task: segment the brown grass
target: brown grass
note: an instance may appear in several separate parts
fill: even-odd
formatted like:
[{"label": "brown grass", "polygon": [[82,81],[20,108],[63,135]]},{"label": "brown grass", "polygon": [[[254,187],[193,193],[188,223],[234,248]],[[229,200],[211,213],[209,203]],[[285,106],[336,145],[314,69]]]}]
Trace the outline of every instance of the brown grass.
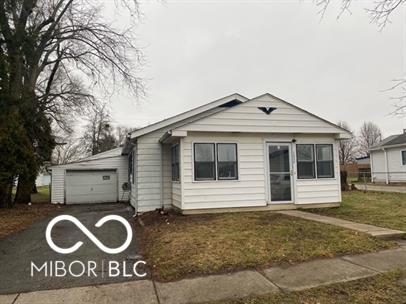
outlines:
[{"label": "brown grass", "polygon": [[152,274],[156,279],[163,281],[174,280],[190,276],[226,272],[249,268],[266,267],[275,264],[300,262],[318,258],[349,254],[365,253],[395,247],[394,243],[374,239],[364,234],[332,226],[269,212],[252,212],[248,213],[232,213],[224,214],[184,216],[173,214],[162,216],[155,213],[145,214],[142,219],[146,226],[139,228],[138,237],[140,241],[142,253],[150,266]]},{"label": "brown grass", "polygon": [[14,208],[8,209],[0,209],[0,239],[5,237],[11,234],[24,229],[36,221],[41,219],[55,212],[60,211],[63,207],[49,204],[51,203],[34,203],[31,205],[21,204],[17,204]]},{"label": "brown grass", "polygon": [[286,293],[274,294],[266,296],[246,299],[214,302],[210,304],[300,304],[343,304],[347,303],[370,304],[391,304],[406,303],[406,272],[391,272],[389,273],[350,282],[335,284],[328,286],[310,289],[305,291]]}]

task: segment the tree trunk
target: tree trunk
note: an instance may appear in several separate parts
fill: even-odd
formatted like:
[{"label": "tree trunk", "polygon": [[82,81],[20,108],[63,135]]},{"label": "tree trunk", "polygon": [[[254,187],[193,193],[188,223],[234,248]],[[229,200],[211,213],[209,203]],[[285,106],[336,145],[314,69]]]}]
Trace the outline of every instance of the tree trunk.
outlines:
[{"label": "tree trunk", "polygon": [[37,186],[36,187],[36,182],[34,181],[31,193],[34,194],[38,193]]},{"label": "tree trunk", "polygon": [[20,175],[18,179],[18,183],[15,200],[13,201],[16,203],[26,204],[30,202],[31,202],[31,194],[33,187],[34,182],[35,184],[35,180],[31,177],[24,175]]},{"label": "tree trunk", "polygon": [[0,183],[0,208],[9,208],[13,206],[12,193],[12,189],[13,185],[12,180],[8,183],[6,182]]}]

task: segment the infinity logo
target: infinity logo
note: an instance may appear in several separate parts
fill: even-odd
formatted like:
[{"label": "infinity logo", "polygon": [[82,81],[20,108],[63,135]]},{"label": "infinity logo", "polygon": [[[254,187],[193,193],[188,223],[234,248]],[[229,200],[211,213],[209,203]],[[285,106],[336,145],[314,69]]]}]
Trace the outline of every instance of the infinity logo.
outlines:
[{"label": "infinity logo", "polygon": [[54,225],[61,221],[69,221],[75,224],[96,246],[100,249],[106,253],[111,254],[116,254],[121,252],[128,248],[132,240],[133,233],[130,225],[127,220],[120,216],[116,215],[109,215],[102,218],[94,225],[98,228],[108,221],[117,221],[121,223],[125,226],[127,234],[127,238],[125,242],[120,247],[116,248],[110,248],[106,246],[97,239],[78,219],[72,216],[68,215],[60,215],[51,220],[48,225],[46,229],[46,239],[50,247],[55,251],[62,254],[69,254],[74,252],[80,248],[83,244],[83,242],[79,241],[76,244],[69,248],[62,248],[56,245],[53,241],[51,237],[51,232]]}]

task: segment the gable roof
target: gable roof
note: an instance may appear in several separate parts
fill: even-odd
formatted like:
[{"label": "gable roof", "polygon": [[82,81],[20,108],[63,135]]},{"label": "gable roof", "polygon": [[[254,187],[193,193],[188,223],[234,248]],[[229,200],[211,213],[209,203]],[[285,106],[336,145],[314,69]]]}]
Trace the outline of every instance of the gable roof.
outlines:
[{"label": "gable roof", "polygon": [[[200,117],[194,120],[186,122],[175,128],[176,130],[185,131],[205,131],[207,127],[210,131],[218,131],[222,130],[226,131],[247,132],[270,132],[269,130],[278,133],[335,133],[340,134],[340,138],[352,138],[351,132],[335,124],[271,94],[265,93],[240,104],[233,108],[228,109],[224,111],[213,113],[204,117]],[[264,119],[258,110],[266,110],[271,106],[272,111],[264,114],[271,114],[271,119]],[[290,116],[286,113],[295,113],[290,117],[298,124],[294,127],[285,123],[290,120],[285,119]],[[299,115],[304,121],[298,123]],[[217,125],[216,130],[212,128]],[[281,123],[280,119],[284,120]]]},{"label": "gable roof", "polygon": [[64,164],[50,166],[52,167],[49,168],[63,166],[67,166],[73,164],[81,163],[84,162],[93,161],[101,159],[111,158],[123,155],[122,152],[123,147],[119,147],[109,150],[93,155],[68,163]]},{"label": "gable roof", "polygon": [[238,93],[235,93],[228,96],[221,98],[209,103],[192,109],[182,113],[166,119],[160,121],[130,132],[131,139],[141,136],[159,129],[164,128],[182,121],[204,113],[214,109],[219,108],[219,111],[223,110],[229,107],[231,107],[248,100],[248,98]]},{"label": "gable roof", "polygon": [[406,133],[401,134],[393,135],[392,135],[382,140],[381,142],[374,146],[369,149],[371,150],[376,150],[387,147],[402,145],[406,145]]}]

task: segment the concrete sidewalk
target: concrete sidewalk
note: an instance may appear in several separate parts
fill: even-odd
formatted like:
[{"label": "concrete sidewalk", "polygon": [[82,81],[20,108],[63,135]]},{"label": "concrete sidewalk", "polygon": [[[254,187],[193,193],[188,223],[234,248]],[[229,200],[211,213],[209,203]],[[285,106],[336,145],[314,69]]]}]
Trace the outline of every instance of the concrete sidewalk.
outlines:
[{"label": "concrete sidewalk", "polygon": [[357,190],[366,191],[370,191],[387,192],[402,193],[406,193],[406,186],[394,185],[374,184],[375,185],[367,184],[354,184]]},{"label": "concrete sidewalk", "polygon": [[279,211],[277,212],[286,215],[319,222],[323,223],[337,226],[361,232],[371,235],[371,236],[383,239],[397,239],[402,237],[406,232],[404,231],[390,229],[366,224],[362,224],[350,221],[332,217],[320,215],[312,213],[295,210],[287,210],[285,211]]},{"label": "concrete sidewalk", "polygon": [[162,283],[146,280],[95,286],[43,291],[0,296],[0,304],[82,304],[87,303],[108,304],[112,303],[175,304],[196,303],[219,300],[241,298],[249,296],[256,296],[284,291],[296,291],[324,285],[355,280],[398,269],[406,269],[406,244],[397,249],[367,254],[328,259],[317,260],[286,267],[273,267],[260,271],[250,270],[221,275],[212,275],[166,283]]}]

